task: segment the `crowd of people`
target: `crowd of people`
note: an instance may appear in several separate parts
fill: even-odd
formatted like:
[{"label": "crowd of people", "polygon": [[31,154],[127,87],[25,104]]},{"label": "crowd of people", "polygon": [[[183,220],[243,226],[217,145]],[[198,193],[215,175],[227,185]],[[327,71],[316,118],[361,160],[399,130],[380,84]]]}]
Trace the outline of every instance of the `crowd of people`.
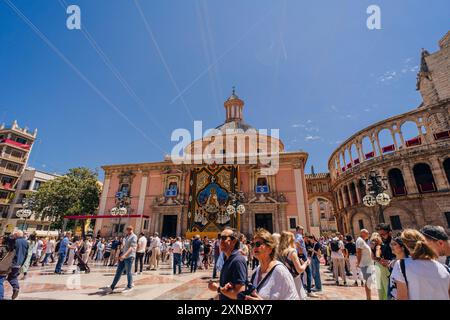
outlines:
[{"label": "crowd of people", "polygon": [[318,238],[311,234],[305,234],[303,227],[297,226],[295,233],[284,231],[280,234],[258,229],[250,240],[235,230],[227,228],[214,239],[197,235],[190,239],[180,238],[160,238],[158,233],[148,236],[143,233],[135,235],[132,226],[126,227],[126,233],[123,237],[100,238],[72,236],[70,231],[60,238],[41,238],[18,231],[0,241],[3,245],[0,251],[0,300],[4,297],[3,284],[6,279],[13,288],[12,299],[16,299],[19,293],[19,274],[26,278],[29,268],[56,264],[54,272],[60,274],[82,271],[89,272],[88,265],[94,263],[101,266],[118,268],[112,284],[104,289],[107,294],[113,292],[122,275],[127,275],[127,286],[122,292],[133,290],[133,274],[140,274],[146,271],[158,270],[162,264],[170,265],[174,275],[182,274],[182,270],[193,273],[199,270],[211,270],[213,276],[207,287],[218,293],[218,300],[234,299],[257,300],[263,299],[304,300],[308,297],[317,297],[322,291],[322,278],[325,274],[320,272],[321,265],[326,266],[336,286],[360,286],[365,288],[366,297],[369,301],[376,291],[379,300],[397,300],[418,299],[449,300],[450,290],[450,242],[444,228],[439,226],[425,226],[421,230],[407,229],[393,237],[390,225],[381,223],[372,234],[366,229],[361,230],[355,240],[352,236],[336,233]]}]

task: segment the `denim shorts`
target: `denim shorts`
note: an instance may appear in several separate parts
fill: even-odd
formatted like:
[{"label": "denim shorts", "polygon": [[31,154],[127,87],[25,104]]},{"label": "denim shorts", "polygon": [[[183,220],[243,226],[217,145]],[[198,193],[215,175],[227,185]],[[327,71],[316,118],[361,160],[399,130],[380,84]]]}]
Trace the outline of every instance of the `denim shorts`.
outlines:
[{"label": "denim shorts", "polygon": [[369,267],[371,266],[363,266],[365,267],[360,267],[363,277],[363,278],[366,282],[372,274],[371,271],[372,271]]}]

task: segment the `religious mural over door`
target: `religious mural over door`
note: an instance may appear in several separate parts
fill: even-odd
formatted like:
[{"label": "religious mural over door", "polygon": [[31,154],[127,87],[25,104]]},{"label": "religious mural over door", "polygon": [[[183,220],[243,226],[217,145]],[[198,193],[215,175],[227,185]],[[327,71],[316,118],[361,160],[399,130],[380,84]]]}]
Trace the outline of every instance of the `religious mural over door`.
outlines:
[{"label": "religious mural over door", "polygon": [[209,166],[193,169],[191,173],[188,216],[188,233],[198,233],[204,235],[214,235],[214,237],[227,226],[234,228],[239,228],[239,214],[229,214],[226,209],[230,201],[230,193],[237,192],[238,180],[238,168],[234,166],[219,166],[214,164]]}]

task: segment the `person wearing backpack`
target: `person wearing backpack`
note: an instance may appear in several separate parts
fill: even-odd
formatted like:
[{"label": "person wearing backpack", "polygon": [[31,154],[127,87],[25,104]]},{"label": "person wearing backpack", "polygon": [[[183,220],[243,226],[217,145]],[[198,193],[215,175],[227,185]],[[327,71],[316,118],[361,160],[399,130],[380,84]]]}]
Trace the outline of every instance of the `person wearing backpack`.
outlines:
[{"label": "person wearing backpack", "polygon": [[309,258],[305,263],[298,257],[297,252],[295,248],[295,238],[293,233],[289,232],[283,231],[281,235],[278,250],[278,260],[284,264],[288,269],[293,277],[297,292],[301,300],[305,300],[307,295],[306,291],[303,286],[301,278],[302,274],[310,264]]},{"label": "person wearing backpack", "polygon": [[450,300],[450,272],[449,268],[437,261],[438,256],[430,246],[426,243],[426,239],[419,231],[412,229],[407,229],[402,232],[401,237],[402,242],[410,252],[411,257],[396,261],[391,276],[396,285],[397,291],[397,300]]},{"label": "person wearing backpack", "polygon": [[[261,263],[255,270],[252,275],[250,283],[252,284],[249,291],[241,294],[245,300],[299,300],[300,298],[291,273],[285,265],[276,259],[277,243],[272,234],[266,230],[262,229],[258,229],[253,239],[254,247],[254,254]],[[292,251],[295,252],[294,246]]]},{"label": "person wearing backpack", "polygon": [[343,237],[341,234],[338,234],[337,237],[333,238],[330,243],[332,263],[333,263],[333,273],[336,283],[339,287],[339,276],[342,278],[344,286],[348,283],[346,283],[345,264],[345,260],[343,252],[344,248]]},{"label": "person wearing backpack", "polygon": [[20,288],[18,279],[20,272],[22,266],[26,260],[28,253],[28,244],[27,240],[23,237],[23,231],[18,230],[14,232],[13,236],[8,238],[7,242],[8,252],[14,252],[14,255],[10,264],[9,272],[3,275],[0,274],[0,300],[3,300],[4,296],[4,292],[3,285],[5,279],[9,282],[13,289],[12,300],[15,300],[18,296]]}]

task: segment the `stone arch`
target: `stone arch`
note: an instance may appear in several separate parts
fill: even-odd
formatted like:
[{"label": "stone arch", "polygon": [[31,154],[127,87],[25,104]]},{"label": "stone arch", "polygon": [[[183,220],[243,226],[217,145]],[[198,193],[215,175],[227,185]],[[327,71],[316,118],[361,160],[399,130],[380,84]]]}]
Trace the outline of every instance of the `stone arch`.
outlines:
[{"label": "stone arch", "polygon": [[392,136],[392,129],[390,128],[382,128],[377,134],[378,139],[380,143],[381,151],[383,154],[395,151],[395,143]]},{"label": "stone arch", "polygon": [[419,124],[416,122],[411,120],[407,120],[403,122],[402,121],[401,128],[402,135],[403,137],[407,148],[408,147],[413,146],[416,138],[417,140],[420,136],[419,128]]},{"label": "stone arch", "polygon": [[443,167],[447,180],[450,186],[450,157],[446,158],[443,162]]},{"label": "stone arch", "polygon": [[413,170],[414,177],[419,191],[421,193],[426,193],[433,192],[437,191],[435,180],[433,175],[432,172],[431,166],[426,163],[422,162],[414,165]]},{"label": "stone arch", "polygon": [[361,160],[371,159],[370,155],[375,153],[375,151],[371,142],[371,138],[368,136],[364,136],[361,141],[362,151],[364,157],[365,158]]},{"label": "stone arch", "polygon": [[398,168],[390,168],[388,172],[388,179],[392,193],[393,196],[402,196],[407,194],[407,192],[404,178],[402,170]]}]

